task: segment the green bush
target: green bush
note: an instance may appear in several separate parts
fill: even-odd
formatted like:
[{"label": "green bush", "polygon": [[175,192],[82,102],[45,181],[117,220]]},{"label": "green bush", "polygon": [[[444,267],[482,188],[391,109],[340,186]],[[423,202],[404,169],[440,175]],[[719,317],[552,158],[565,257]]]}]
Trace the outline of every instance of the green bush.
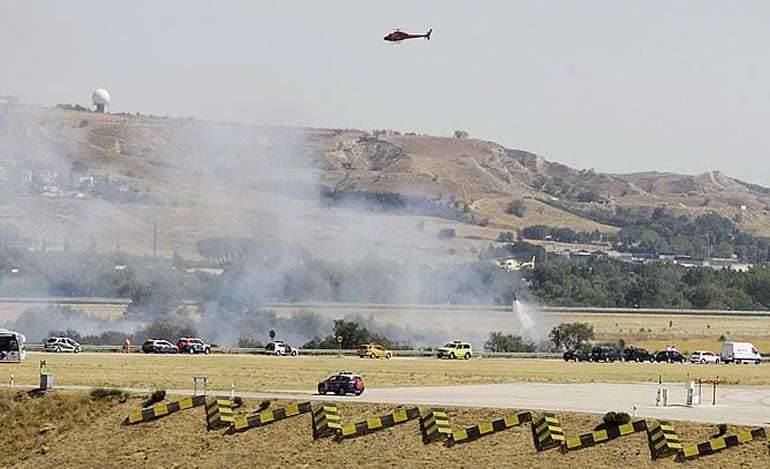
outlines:
[{"label": "green bush", "polygon": [[630,415],[624,412],[618,412],[610,411],[605,414],[603,418],[604,424],[607,426],[617,426],[629,423],[631,419]]},{"label": "green bush", "polygon": [[109,388],[91,388],[90,395],[91,399],[96,401],[117,399],[124,402],[128,395],[129,394],[119,389]]},{"label": "green bush", "polygon": [[160,402],[164,400],[166,396],[166,390],[160,389],[152,392],[152,393],[144,403],[144,407],[148,407]]}]

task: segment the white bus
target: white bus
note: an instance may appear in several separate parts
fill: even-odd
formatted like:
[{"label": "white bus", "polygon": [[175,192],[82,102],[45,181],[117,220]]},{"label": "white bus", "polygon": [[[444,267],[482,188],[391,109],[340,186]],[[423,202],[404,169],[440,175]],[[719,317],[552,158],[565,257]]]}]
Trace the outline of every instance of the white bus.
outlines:
[{"label": "white bus", "polygon": [[25,336],[19,333],[0,328],[0,363],[11,362],[20,362],[24,359],[26,354],[25,349]]}]

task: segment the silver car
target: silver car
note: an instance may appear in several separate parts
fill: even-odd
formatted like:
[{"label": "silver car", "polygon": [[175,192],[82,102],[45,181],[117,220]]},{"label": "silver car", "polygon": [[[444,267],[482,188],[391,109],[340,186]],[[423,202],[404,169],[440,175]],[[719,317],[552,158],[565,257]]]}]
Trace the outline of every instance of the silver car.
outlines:
[{"label": "silver car", "polygon": [[49,337],[44,343],[44,351],[49,352],[68,352],[79,353],[81,350],[81,345],[73,339],[66,337]]}]

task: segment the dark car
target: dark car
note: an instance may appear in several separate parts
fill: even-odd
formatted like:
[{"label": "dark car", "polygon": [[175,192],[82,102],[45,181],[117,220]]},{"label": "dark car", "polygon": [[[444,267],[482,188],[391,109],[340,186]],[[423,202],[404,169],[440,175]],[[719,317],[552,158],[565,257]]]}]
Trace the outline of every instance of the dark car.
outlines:
[{"label": "dark car", "polygon": [[681,353],[675,350],[663,350],[658,352],[655,356],[655,360],[658,362],[663,362],[672,363],[677,362],[684,363],[688,360]]},{"label": "dark car", "polygon": [[178,347],[172,344],[166,340],[160,340],[155,339],[151,340],[144,342],[141,349],[145,353],[172,353],[174,354],[178,352]]},{"label": "dark car", "polygon": [[600,361],[608,362],[621,361],[621,356],[620,352],[616,349],[612,347],[601,346],[593,348],[591,355],[592,361],[597,362],[602,362]]},{"label": "dark car", "polygon": [[650,352],[643,348],[629,347],[624,350],[623,355],[623,359],[628,362],[654,362],[655,358]]},{"label": "dark car", "polygon": [[563,359],[566,361],[573,361],[578,362],[587,361],[591,361],[591,357],[586,351],[579,349],[571,350],[566,351],[563,355]]},{"label": "dark car", "polygon": [[361,395],[365,389],[364,382],[360,375],[349,372],[339,372],[318,384],[318,394],[325,394],[332,392],[341,395],[350,394]]}]

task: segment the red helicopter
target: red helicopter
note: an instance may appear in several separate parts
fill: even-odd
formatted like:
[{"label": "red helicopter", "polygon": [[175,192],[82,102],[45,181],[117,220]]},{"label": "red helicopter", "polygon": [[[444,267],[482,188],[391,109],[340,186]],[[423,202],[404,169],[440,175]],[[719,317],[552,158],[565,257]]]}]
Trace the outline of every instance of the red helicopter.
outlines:
[{"label": "red helicopter", "polygon": [[384,37],[384,41],[395,42],[399,42],[408,39],[424,38],[429,40],[433,29],[430,29],[427,33],[423,34],[412,34],[396,29],[395,31],[390,33]]}]

